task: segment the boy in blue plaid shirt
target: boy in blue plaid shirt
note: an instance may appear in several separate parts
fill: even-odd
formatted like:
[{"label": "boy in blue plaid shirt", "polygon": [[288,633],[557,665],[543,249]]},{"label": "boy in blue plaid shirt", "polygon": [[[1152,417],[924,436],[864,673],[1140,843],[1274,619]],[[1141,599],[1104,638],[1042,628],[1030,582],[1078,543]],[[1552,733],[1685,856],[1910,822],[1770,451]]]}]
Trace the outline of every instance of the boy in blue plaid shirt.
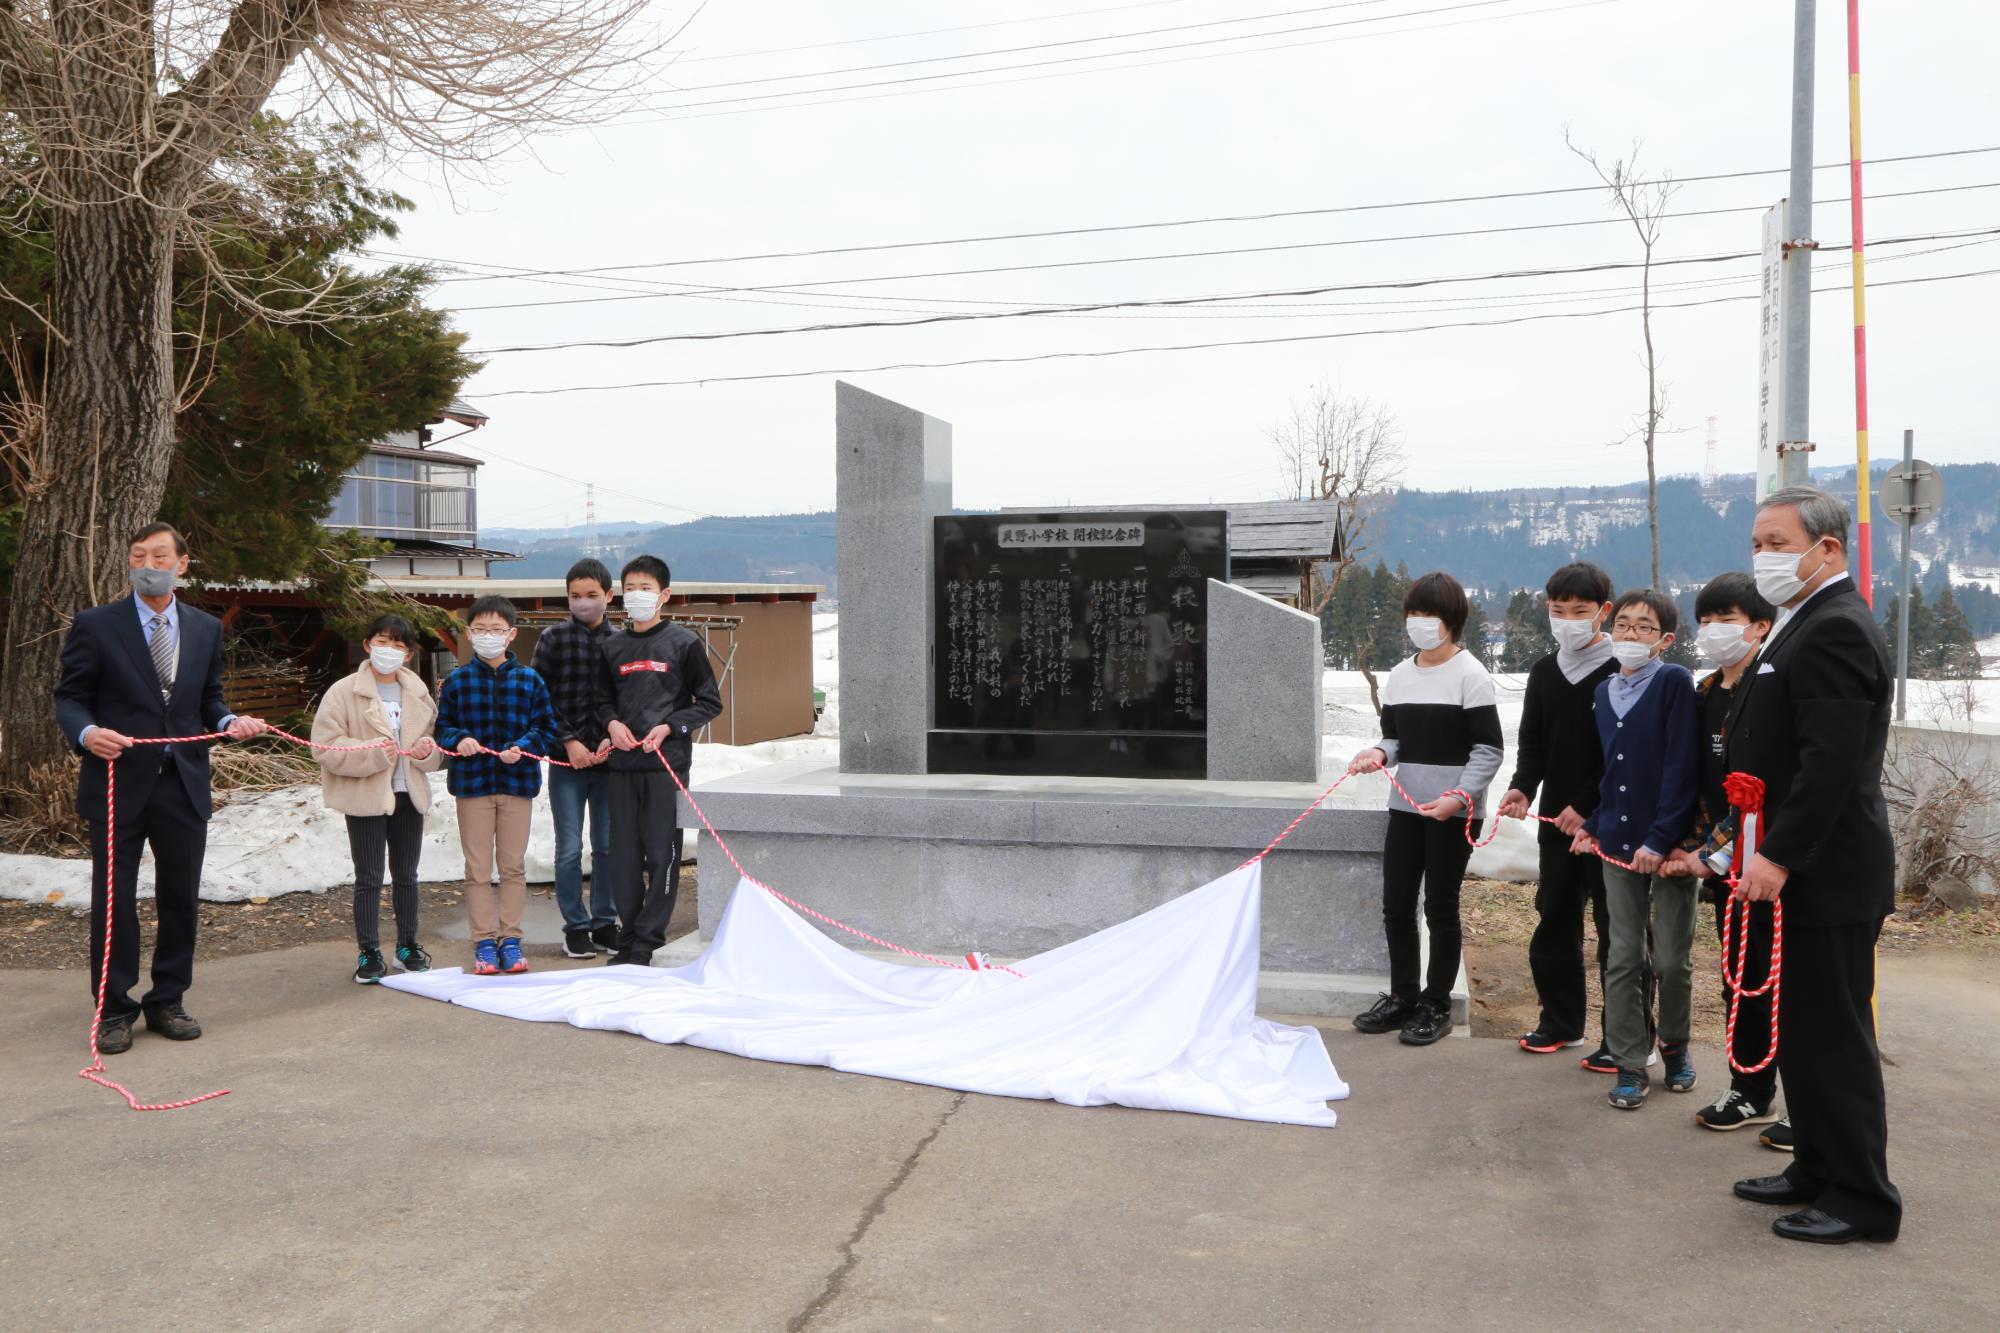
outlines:
[{"label": "boy in blue plaid shirt", "polygon": [[[490,595],[474,602],[468,621],[474,659],[447,676],[439,695],[436,734],[440,746],[456,755],[448,774],[448,789],[455,798],[466,867],[466,893],[477,975],[527,972],[520,941],[526,897],[525,860],[533,798],[540,792],[542,765],[527,754],[546,755],[555,742],[557,726],[545,681],[509,651],[516,634],[517,611],[507,599]],[[496,858],[501,882],[497,901],[491,884]]]}]

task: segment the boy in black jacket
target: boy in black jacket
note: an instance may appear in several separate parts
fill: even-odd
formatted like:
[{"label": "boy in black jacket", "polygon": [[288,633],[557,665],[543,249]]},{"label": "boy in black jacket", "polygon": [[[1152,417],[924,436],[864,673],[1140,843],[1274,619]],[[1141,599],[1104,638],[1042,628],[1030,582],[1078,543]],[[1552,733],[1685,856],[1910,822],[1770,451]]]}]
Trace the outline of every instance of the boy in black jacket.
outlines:
[{"label": "boy in black jacket", "polygon": [[[1517,745],[1517,766],[1497,813],[1504,817],[1525,818],[1538,787],[1542,793],[1538,813],[1558,820],[1555,825],[1538,824],[1539,880],[1536,905],[1539,921],[1529,946],[1529,962],[1541,1005],[1540,1022],[1517,1042],[1523,1050],[1540,1055],[1583,1044],[1587,1027],[1587,1004],[1583,965],[1583,910],[1588,903],[1597,927],[1597,964],[1601,984],[1608,957],[1609,932],[1601,860],[1571,854],[1573,836],[1598,803],[1603,761],[1592,716],[1595,688],[1616,670],[1607,624],[1613,590],[1610,576],[1595,564],[1576,562],[1556,570],[1544,587],[1551,629],[1558,650],[1537,661],[1529,672]],[[1582,1060],[1583,1068],[1609,1073],[1616,1072],[1601,1042],[1598,1051]],[[1642,970],[1646,1013],[1652,1014],[1652,974],[1650,966]]]},{"label": "boy in black jacket", "polygon": [[620,571],[628,628],[605,637],[600,646],[602,665],[593,708],[614,749],[609,757],[612,885],[620,923],[618,945],[606,962],[650,965],[653,952],[663,944],[677,896],[681,841],[677,809],[678,788],[660,763],[663,754],[685,784],[691,768],[692,733],[719,715],[723,705],[704,642],[697,634],[662,618],[671,587],[668,565],[657,557],[640,554]]}]

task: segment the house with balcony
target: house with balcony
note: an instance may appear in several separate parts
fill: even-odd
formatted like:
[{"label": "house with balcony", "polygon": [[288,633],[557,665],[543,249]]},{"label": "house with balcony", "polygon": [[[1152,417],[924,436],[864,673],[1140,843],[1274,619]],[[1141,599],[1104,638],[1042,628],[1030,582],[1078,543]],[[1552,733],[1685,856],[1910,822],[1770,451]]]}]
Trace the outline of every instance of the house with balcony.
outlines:
[{"label": "house with balcony", "polygon": [[478,543],[477,473],[482,461],[438,446],[482,428],[490,418],[469,404],[457,399],[432,423],[374,444],[350,472],[324,524],[334,530],[352,529],[393,544],[391,552],[371,562],[371,571],[383,578],[482,578],[490,576],[492,563],[520,558],[513,553],[482,548]]}]

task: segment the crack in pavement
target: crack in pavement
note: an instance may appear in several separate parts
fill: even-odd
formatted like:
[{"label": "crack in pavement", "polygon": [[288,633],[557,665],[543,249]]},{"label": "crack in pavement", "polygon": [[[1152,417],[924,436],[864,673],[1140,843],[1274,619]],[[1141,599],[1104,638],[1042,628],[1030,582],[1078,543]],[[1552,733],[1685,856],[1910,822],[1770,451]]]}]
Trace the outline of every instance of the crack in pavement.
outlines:
[{"label": "crack in pavement", "polygon": [[895,1174],[864,1208],[854,1229],[840,1248],[841,1261],[829,1275],[818,1295],[787,1323],[787,1333],[801,1333],[839,1297],[849,1276],[859,1263],[858,1247],[876,1220],[886,1212],[887,1202],[912,1175],[922,1155],[939,1136],[948,1122],[966,1101],[970,1094],[960,1091],[929,1131],[904,1158]]}]

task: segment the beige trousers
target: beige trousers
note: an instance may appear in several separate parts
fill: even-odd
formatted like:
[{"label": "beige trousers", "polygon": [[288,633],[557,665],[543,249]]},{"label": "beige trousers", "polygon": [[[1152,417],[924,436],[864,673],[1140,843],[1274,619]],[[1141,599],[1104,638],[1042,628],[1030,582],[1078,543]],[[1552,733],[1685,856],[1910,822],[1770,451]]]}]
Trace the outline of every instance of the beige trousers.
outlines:
[{"label": "beige trousers", "polygon": [[[524,860],[529,837],[532,805],[530,798],[507,795],[457,798],[457,814],[466,868],[465,892],[472,940],[521,937],[526,895]],[[496,860],[500,881],[497,897],[492,882]]]}]

